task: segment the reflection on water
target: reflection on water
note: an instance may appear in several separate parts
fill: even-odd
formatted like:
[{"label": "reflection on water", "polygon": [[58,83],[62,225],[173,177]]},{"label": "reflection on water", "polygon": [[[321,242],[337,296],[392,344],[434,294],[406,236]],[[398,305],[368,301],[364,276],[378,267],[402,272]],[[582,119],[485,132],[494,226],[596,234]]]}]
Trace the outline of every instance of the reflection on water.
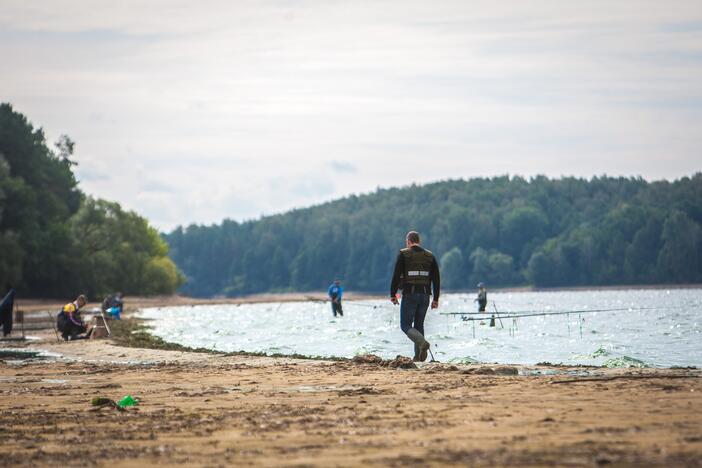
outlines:
[{"label": "reflection on water", "polygon": [[[517,320],[505,319],[494,328],[485,323],[464,321],[458,316],[443,316],[434,311],[429,311],[425,329],[437,360],[460,363],[485,362],[532,364],[542,362],[597,365],[612,367],[675,366],[702,366],[702,289],[683,290],[572,291],[495,293],[489,297],[500,311],[575,310],[614,308],[648,309],[547,316],[526,317]],[[345,317],[334,319],[328,304],[310,302],[158,308],[142,310],[141,317],[153,319],[154,334],[169,341],[192,347],[204,347],[216,350],[348,357],[369,353],[392,359],[398,354],[413,355],[412,344],[399,329],[399,308],[388,301],[347,302],[344,306]],[[473,295],[449,294],[442,297],[441,312],[474,312]]]}]

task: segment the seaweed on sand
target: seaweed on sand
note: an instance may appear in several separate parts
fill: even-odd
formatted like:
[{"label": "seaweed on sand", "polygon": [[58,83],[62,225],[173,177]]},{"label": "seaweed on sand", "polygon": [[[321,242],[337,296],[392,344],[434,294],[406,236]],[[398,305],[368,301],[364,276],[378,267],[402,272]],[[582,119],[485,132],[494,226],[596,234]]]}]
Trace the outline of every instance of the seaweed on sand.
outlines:
[{"label": "seaweed on sand", "polygon": [[339,357],[307,356],[295,353],[291,354],[252,352],[239,351],[233,352],[223,352],[201,347],[196,348],[185,346],[179,344],[166,341],[159,337],[152,334],[147,321],[136,318],[126,318],[119,321],[110,321],[110,328],[112,332],[111,337],[114,343],[119,346],[138,348],[159,349],[165,350],[189,352],[213,354],[229,356],[241,355],[245,356],[268,357],[282,357],[300,359],[318,360],[339,361],[348,361],[348,359]]}]

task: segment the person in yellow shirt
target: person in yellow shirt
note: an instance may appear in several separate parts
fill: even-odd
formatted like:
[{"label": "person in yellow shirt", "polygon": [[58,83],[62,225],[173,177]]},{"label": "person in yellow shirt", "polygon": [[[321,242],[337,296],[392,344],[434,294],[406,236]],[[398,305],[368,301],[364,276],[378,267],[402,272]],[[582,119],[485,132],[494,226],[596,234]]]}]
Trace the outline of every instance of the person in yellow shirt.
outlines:
[{"label": "person in yellow shirt", "polygon": [[87,328],[80,315],[80,309],[87,304],[87,300],[85,296],[81,294],[75,301],[65,305],[57,317],[57,328],[62,334],[63,339],[67,341],[71,340],[84,339],[88,338],[91,333],[86,333]]}]

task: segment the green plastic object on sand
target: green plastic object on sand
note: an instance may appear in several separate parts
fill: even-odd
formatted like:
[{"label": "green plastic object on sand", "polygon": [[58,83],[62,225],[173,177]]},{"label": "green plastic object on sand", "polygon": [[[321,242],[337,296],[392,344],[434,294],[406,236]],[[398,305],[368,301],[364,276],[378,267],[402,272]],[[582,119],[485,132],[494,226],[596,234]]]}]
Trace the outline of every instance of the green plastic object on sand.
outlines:
[{"label": "green plastic object on sand", "polygon": [[138,405],[139,401],[131,396],[132,395],[126,395],[126,396],[122,398],[118,403],[117,401],[117,405],[121,407],[134,406]]}]

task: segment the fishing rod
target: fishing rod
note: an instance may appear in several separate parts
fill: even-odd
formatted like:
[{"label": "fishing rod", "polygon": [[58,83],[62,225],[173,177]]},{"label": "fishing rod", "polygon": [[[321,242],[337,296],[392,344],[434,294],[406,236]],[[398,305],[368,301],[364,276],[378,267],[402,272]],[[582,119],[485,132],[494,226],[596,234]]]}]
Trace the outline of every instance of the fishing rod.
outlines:
[{"label": "fishing rod", "polygon": [[376,309],[380,307],[382,307],[382,305],[377,305],[362,303],[357,302],[349,300],[345,303],[349,306],[355,306],[366,307]]},{"label": "fishing rod", "polygon": [[[505,318],[534,316],[556,315],[599,312],[630,311],[657,310],[672,310],[689,309],[689,307],[650,307],[634,308],[629,307],[625,308],[593,309],[571,310],[556,310],[552,311],[546,310],[507,311],[497,313]],[[494,313],[490,312],[440,312],[441,315],[481,315],[482,319],[489,318]]]},{"label": "fishing rod", "polygon": [[[375,305],[357,302],[352,300],[347,300],[345,305],[351,305],[364,307],[375,308],[381,307],[381,305]],[[321,299],[310,296],[306,296],[305,298],[307,302],[322,303],[327,303],[331,301],[328,299]]]},{"label": "fishing rod", "polygon": [[[664,307],[651,307],[649,308],[622,308],[600,309],[575,310],[569,311],[555,311],[545,312],[523,313],[509,312],[511,313],[503,313],[502,317],[509,318],[518,318],[540,316],[565,315],[574,314],[605,312],[632,311],[671,309]],[[489,319],[489,314],[482,317],[470,317],[463,319],[466,321],[475,321]],[[442,313],[445,315],[463,315],[460,313]]]}]

